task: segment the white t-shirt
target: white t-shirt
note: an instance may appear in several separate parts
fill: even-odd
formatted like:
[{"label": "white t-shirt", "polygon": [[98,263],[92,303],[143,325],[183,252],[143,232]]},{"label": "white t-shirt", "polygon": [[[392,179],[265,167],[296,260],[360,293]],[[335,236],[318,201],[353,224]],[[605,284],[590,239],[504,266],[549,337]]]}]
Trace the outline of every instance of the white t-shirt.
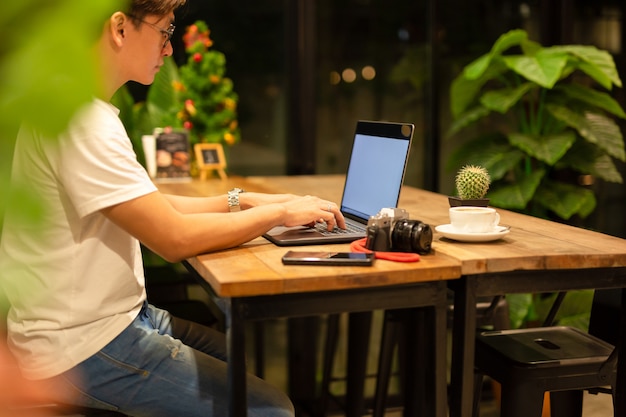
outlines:
[{"label": "white t-shirt", "polygon": [[139,242],[107,219],[98,210],[154,192],[156,188],[137,159],[115,107],[101,100],[95,100],[78,113],[67,132],[57,141],[46,139],[26,128],[21,129],[16,142],[12,174],[13,180],[23,184],[46,205],[43,224],[33,225],[19,221],[19,207],[8,207],[5,217],[0,252],[0,279],[11,304],[8,320],[9,344],[26,378],[37,379],[47,378],[60,374],[93,355],[111,341],[133,321],[146,297],[142,260]]}]

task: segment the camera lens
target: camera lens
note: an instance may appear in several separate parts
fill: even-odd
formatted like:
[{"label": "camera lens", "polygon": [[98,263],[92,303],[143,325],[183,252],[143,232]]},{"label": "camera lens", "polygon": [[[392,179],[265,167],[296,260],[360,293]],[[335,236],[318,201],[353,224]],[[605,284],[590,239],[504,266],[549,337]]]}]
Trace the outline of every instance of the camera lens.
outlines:
[{"label": "camera lens", "polygon": [[423,254],[430,252],[432,240],[432,230],[429,225],[417,220],[412,220],[404,219],[395,223],[392,233],[392,247],[394,251],[409,252],[413,252]]}]

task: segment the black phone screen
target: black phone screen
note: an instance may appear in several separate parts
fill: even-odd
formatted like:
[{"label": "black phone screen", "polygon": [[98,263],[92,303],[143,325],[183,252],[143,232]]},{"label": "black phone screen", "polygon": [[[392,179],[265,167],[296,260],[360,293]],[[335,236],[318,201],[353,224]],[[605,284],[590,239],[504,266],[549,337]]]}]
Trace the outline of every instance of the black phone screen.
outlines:
[{"label": "black phone screen", "polygon": [[332,265],[336,266],[341,265],[364,266],[372,265],[374,260],[374,254],[370,253],[340,252],[316,251],[288,251],[282,258],[282,262],[287,265]]}]

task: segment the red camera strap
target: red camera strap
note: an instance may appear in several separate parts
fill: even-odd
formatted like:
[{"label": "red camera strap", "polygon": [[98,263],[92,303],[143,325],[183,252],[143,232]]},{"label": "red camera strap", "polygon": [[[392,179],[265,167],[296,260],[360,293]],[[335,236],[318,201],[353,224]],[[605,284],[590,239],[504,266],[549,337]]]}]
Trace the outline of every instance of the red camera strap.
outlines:
[{"label": "red camera strap", "polygon": [[[396,252],[386,252],[378,251],[373,253],[375,253],[375,257],[378,259],[388,260],[398,262],[416,262],[420,260],[420,255],[416,253]],[[365,247],[366,237],[358,240],[351,242],[350,247],[351,251],[356,252],[372,253],[373,252]]]}]

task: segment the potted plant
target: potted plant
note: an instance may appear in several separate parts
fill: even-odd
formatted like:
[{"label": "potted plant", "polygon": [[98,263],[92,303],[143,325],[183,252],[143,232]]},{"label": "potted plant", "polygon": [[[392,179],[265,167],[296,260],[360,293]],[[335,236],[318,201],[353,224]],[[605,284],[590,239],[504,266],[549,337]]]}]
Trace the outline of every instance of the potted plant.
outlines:
[{"label": "potted plant", "polygon": [[486,207],[489,203],[489,199],[485,197],[490,185],[491,180],[488,171],[481,166],[467,165],[459,170],[455,178],[455,185],[458,197],[449,197],[449,202],[451,207],[460,206],[481,206]]},{"label": "potted plant", "polygon": [[451,86],[451,109],[454,120],[449,133],[456,134],[478,127],[478,135],[469,138],[451,155],[450,164],[455,167],[468,163],[484,166],[491,175],[492,185],[489,196],[492,206],[517,210],[541,217],[556,216],[566,220],[575,215],[585,217],[595,209],[596,201],[593,191],[587,187],[563,180],[561,174],[569,172],[588,175],[607,181],[621,183],[623,179],[615,166],[614,159],[625,161],[624,140],[614,117],[625,119],[626,115],[620,105],[605,91],[622,85],[611,54],[591,46],[575,45],[544,47],[528,38],[524,30],[513,30],[499,37],[489,52],[467,65]]}]

